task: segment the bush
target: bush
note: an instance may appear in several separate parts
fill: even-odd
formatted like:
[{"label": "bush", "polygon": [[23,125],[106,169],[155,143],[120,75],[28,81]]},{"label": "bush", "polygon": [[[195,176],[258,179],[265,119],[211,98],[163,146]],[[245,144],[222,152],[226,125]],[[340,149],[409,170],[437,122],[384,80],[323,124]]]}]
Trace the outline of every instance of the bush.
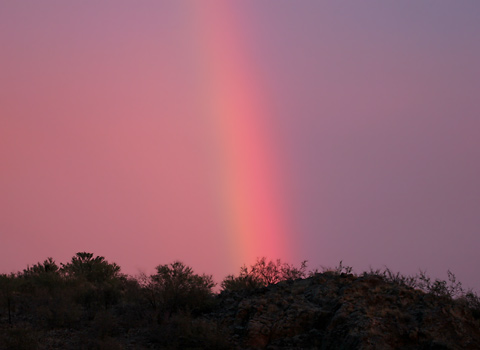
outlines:
[{"label": "bush", "polygon": [[280,259],[273,261],[267,261],[265,257],[257,258],[256,263],[248,268],[245,265],[241,267],[239,276],[228,275],[223,281],[221,285],[223,291],[243,290],[247,290],[265,286],[287,280],[292,280],[300,278],[305,278],[306,272],[307,261],[302,261],[300,268],[294,266],[287,263],[282,263]]},{"label": "bush", "polygon": [[179,310],[194,310],[198,311],[208,306],[208,302],[213,296],[212,288],[216,286],[211,275],[201,275],[195,274],[191,268],[178,261],[167,265],[160,265],[156,267],[157,273],[151,276],[148,280],[144,281],[144,287],[146,292],[150,297],[152,306],[155,308],[159,306],[168,313],[175,312]]},{"label": "bush", "polygon": [[120,291],[122,283],[126,278],[120,272],[120,268],[117,264],[106,261],[104,257],[100,256],[93,257],[93,253],[79,252],[72,258],[71,262],[62,265],[61,272],[70,286],[76,290],[76,299],[79,303],[88,308],[95,308],[102,307],[106,309],[118,302],[120,298]]},{"label": "bush", "polygon": [[265,286],[263,282],[255,277],[243,272],[245,267],[242,267],[240,276],[229,275],[222,281],[221,286],[223,291],[239,291],[256,289]]},{"label": "bush", "polygon": [[317,268],[309,272],[309,277],[312,277],[320,274],[324,274],[339,275],[346,274],[348,275],[353,274],[353,269],[352,267],[347,265],[343,265],[342,259],[339,263],[339,265],[333,268],[329,267],[326,267],[322,266],[320,271],[318,268]]},{"label": "bush", "polygon": [[392,272],[388,267],[383,270],[378,269],[376,270],[370,269],[369,273],[364,271],[363,276],[377,276],[381,278],[385,281],[406,287],[416,289],[435,296],[438,297],[463,303],[472,311],[476,318],[480,318],[480,297],[473,291],[464,289],[461,282],[457,280],[455,274],[449,270],[447,271],[448,281],[437,279],[432,280],[432,278],[427,275],[425,271],[421,271],[417,274],[413,276],[406,276],[399,273]]},{"label": "bush", "polygon": [[121,277],[120,268],[117,264],[106,261],[104,257],[98,256],[93,258],[93,253],[79,252],[72,258],[71,262],[62,265],[61,271],[66,277],[85,280],[92,283],[99,283],[109,281]]},{"label": "bush", "polygon": [[23,291],[27,291],[36,295],[46,294],[51,295],[55,293],[58,289],[62,287],[62,280],[59,267],[53,259],[49,257],[42,263],[39,262],[31,267],[27,267],[19,276],[22,280],[23,284]]}]

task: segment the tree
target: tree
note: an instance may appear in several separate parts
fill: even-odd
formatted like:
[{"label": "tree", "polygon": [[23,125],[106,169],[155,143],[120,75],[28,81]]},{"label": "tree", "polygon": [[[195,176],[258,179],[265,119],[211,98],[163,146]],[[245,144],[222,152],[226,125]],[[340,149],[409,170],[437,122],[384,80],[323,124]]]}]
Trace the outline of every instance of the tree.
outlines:
[{"label": "tree", "polygon": [[38,263],[32,266],[33,267],[28,267],[23,271],[23,275],[26,276],[30,276],[46,274],[55,274],[59,272],[59,268],[55,261],[50,257],[49,257],[42,263]]},{"label": "tree", "polygon": [[100,256],[94,257],[92,253],[83,252],[79,252],[72,258],[71,262],[62,265],[61,272],[69,281],[77,284],[77,299],[81,301],[86,307],[94,306],[99,303],[103,304],[105,309],[117,302],[120,296],[120,285],[125,278],[120,272],[120,268],[117,264],[106,261],[104,257]]},{"label": "tree", "polygon": [[97,256],[94,258],[92,253],[82,252],[78,252],[68,264],[62,264],[61,270],[65,276],[78,279],[83,279],[89,282],[96,283],[108,281],[117,278],[121,277],[120,268],[116,263],[108,263],[103,256]]},{"label": "tree", "polygon": [[25,281],[26,288],[29,288],[33,290],[44,288],[47,288],[51,293],[54,289],[59,287],[61,281],[60,270],[53,258],[49,257],[42,263],[38,263],[24,270],[20,275]]},{"label": "tree", "polygon": [[175,312],[181,309],[198,309],[207,304],[209,298],[213,296],[212,288],[216,286],[211,275],[199,275],[194,273],[192,269],[178,260],[168,265],[160,265],[156,267],[157,273],[149,277],[151,282],[146,284],[149,291],[154,293],[156,299],[153,304],[161,306],[167,313]]}]

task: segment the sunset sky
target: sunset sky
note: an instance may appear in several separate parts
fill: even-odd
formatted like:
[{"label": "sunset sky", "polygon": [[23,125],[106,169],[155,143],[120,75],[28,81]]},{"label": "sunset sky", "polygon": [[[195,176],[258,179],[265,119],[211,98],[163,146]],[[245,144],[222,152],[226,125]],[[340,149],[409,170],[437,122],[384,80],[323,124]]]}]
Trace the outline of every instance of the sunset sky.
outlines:
[{"label": "sunset sky", "polygon": [[433,0],[375,1],[16,1],[5,0],[0,2],[0,273],[18,271],[50,256],[58,262],[66,262],[78,251],[89,251],[119,264],[125,273],[153,272],[153,267],[180,259],[198,272],[213,274],[217,282],[262,256],[297,264],[306,259],[310,268],[337,265],[341,259],[356,271],[387,266],[408,275],[424,270],[433,277],[445,278],[449,268],[467,287],[480,288],[480,2],[476,0],[452,1]]}]

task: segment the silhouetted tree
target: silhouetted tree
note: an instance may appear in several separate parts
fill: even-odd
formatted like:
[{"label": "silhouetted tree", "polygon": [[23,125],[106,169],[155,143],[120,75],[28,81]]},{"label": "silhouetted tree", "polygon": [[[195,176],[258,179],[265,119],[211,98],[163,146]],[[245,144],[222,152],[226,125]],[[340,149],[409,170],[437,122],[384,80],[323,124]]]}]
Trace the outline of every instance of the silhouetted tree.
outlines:
[{"label": "silhouetted tree", "polygon": [[120,285],[125,278],[120,272],[120,268],[117,264],[106,261],[104,257],[100,256],[94,257],[92,253],[80,252],[71,258],[71,262],[62,265],[61,271],[66,278],[72,283],[77,283],[77,297],[85,307],[94,306],[99,303],[104,305],[105,308],[117,302],[120,294]]},{"label": "silhouetted tree", "polygon": [[23,271],[23,276],[34,275],[49,274],[54,274],[59,272],[59,268],[55,261],[50,257],[49,257],[42,263],[39,262],[31,267],[26,267],[28,268]]},{"label": "silhouetted tree", "polygon": [[150,281],[147,285],[149,292],[154,294],[156,300],[154,301],[155,305],[160,305],[163,309],[169,313],[177,311],[180,309],[194,309],[204,306],[213,294],[212,289],[215,285],[211,275],[201,275],[195,274],[191,268],[178,261],[167,265],[160,265],[156,267],[157,273],[150,277]]},{"label": "silhouetted tree", "polygon": [[93,253],[82,252],[78,252],[68,264],[62,264],[61,270],[65,276],[80,279],[84,279],[90,282],[95,283],[102,282],[121,277],[120,268],[117,264],[106,261],[104,257],[100,256],[93,257]]},{"label": "silhouetted tree", "polygon": [[33,292],[43,288],[47,288],[51,292],[56,289],[60,287],[61,281],[60,269],[56,263],[53,258],[49,257],[42,263],[38,263],[22,271],[24,272],[20,275],[25,283],[25,288],[29,289]]}]

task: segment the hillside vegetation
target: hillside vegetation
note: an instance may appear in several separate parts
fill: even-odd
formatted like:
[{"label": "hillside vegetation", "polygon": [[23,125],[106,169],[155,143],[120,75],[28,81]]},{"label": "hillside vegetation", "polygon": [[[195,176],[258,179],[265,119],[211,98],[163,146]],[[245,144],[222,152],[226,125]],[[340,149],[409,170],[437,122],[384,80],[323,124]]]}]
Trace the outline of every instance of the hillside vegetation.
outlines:
[{"label": "hillside vegetation", "polygon": [[298,267],[276,260],[258,259],[254,265],[241,267],[238,275],[227,276],[221,283],[221,292],[213,293],[215,284],[211,275],[200,275],[180,261],[157,266],[154,275],[129,276],[122,273],[119,266],[91,253],[79,252],[69,262],[58,264],[51,257],[20,272],[0,275],[0,349],[295,349],[480,349],[480,299],[474,292],[464,289],[451,272],[448,281],[432,280],[424,273],[413,276],[404,276],[386,269],[353,274],[351,267],[340,265],[331,269],[308,271],[306,261]]}]

